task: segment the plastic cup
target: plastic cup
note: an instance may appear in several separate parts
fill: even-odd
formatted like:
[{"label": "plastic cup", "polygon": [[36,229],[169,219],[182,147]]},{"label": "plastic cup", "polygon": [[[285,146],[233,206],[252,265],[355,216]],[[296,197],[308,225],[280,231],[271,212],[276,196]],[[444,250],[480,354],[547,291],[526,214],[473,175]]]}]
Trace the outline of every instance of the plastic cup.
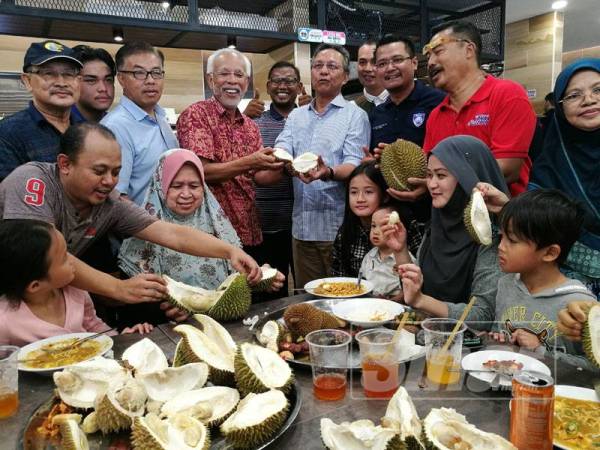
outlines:
[{"label": "plastic cup", "polygon": [[8,418],[15,414],[18,408],[19,403],[18,396],[18,363],[17,359],[19,351],[19,347],[13,346],[0,346],[0,419]]},{"label": "plastic cup", "polygon": [[429,318],[422,322],[422,327],[425,333],[426,358],[427,370],[427,378],[432,382],[441,385],[457,384],[460,379],[461,369],[462,349],[463,337],[466,327],[463,322],[446,351],[442,351],[457,322],[456,320],[445,318]]},{"label": "plastic cup", "polygon": [[305,338],[309,346],[309,350],[312,368],[313,380],[313,392],[315,397],[320,400],[331,401],[340,400],[344,398],[346,393],[349,348],[351,340],[351,335],[345,331],[333,329],[326,329],[310,332]]},{"label": "plastic cup", "polygon": [[395,331],[390,329],[382,328],[364,330],[355,336],[359,344],[362,373],[362,383],[365,396],[371,398],[391,398],[398,388],[400,384],[399,377],[399,357],[401,350],[401,341],[394,342]]}]

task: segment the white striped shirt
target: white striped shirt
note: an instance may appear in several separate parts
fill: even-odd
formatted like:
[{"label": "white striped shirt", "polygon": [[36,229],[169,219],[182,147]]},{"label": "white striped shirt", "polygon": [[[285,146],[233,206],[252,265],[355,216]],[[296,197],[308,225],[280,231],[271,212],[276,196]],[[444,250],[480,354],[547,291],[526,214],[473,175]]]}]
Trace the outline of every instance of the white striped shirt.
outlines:
[{"label": "white striped shirt", "polygon": [[[362,146],[367,146],[370,141],[370,127],[367,114],[359,107],[347,101],[339,94],[325,109],[320,115],[314,108],[314,100],[308,105],[297,108],[288,116],[284,129],[277,139],[274,146],[286,150],[295,157],[308,152],[320,155],[326,165],[333,167],[346,163],[359,165],[363,155]],[[297,239],[307,241],[333,241],[343,219],[345,204],[345,184],[341,181],[323,181],[319,180],[306,184],[294,177],[294,201],[292,235]]]}]

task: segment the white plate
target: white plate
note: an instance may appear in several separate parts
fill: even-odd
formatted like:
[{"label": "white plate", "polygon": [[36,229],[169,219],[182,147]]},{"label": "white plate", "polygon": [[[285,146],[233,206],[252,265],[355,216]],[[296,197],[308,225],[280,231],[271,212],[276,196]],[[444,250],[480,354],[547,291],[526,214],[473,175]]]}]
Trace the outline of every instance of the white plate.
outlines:
[{"label": "white plate", "polygon": [[[332,312],[338,317],[352,324],[365,328],[371,328],[379,326],[390,321],[403,312],[405,308],[401,304],[388,300],[373,298],[359,298],[342,301],[332,305]],[[369,320],[372,316],[381,312],[387,316],[384,320]]]},{"label": "white plate", "polygon": [[[600,403],[600,402],[594,390],[580,387],[565,385],[555,385],[555,397],[557,396],[575,399],[580,400],[592,401],[593,402]],[[578,450],[574,447],[568,447],[554,442],[554,446],[561,449],[566,450]]]},{"label": "white plate", "polygon": [[351,282],[356,283],[358,278],[346,277],[331,277],[329,278],[319,279],[311,281],[305,284],[304,290],[311,294],[319,297],[328,298],[351,298],[361,296],[370,293],[373,289],[372,283],[366,280],[361,280],[361,285],[364,291],[360,294],[349,295],[341,296],[325,294],[318,294],[313,291],[322,283],[331,282]]},{"label": "white plate", "polygon": [[[76,333],[60,335],[51,337],[31,343],[21,348],[18,355],[18,359],[26,359],[28,354],[32,351],[39,349],[42,346],[51,343],[67,339],[74,339],[83,338],[95,334],[93,333],[86,332],[84,333]],[[105,354],[110,351],[113,345],[113,341],[109,336],[101,335],[93,339],[102,345],[102,350],[97,354],[84,360],[88,360]],[[51,368],[32,368],[20,363],[19,362],[18,369],[22,371],[43,374],[50,374],[73,364]]]},{"label": "white plate", "polygon": [[[528,370],[540,372],[551,376],[551,371],[543,362],[523,354],[514,352],[499,350],[485,350],[473,352],[463,357],[461,365],[464,371],[474,370],[468,374],[482,381],[489,383],[494,379],[496,374],[493,372],[475,372],[480,369],[487,370],[483,367],[483,363],[490,360],[513,360],[523,364],[523,370]],[[512,387],[512,381],[510,377],[506,376],[501,376],[499,382],[500,386],[507,387]]]}]

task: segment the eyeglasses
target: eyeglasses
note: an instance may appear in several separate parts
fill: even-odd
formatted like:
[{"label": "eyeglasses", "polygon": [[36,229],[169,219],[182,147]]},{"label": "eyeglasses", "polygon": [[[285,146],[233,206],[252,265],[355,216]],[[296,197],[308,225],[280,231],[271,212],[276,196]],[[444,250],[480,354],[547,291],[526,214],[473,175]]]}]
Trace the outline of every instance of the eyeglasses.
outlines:
[{"label": "eyeglasses", "polygon": [[456,38],[449,36],[443,36],[431,41],[423,47],[422,54],[427,57],[429,57],[431,52],[434,52],[442,45],[455,42],[459,42],[472,43],[472,41],[466,39]]},{"label": "eyeglasses", "polygon": [[[573,91],[562,98],[558,103],[562,103],[572,105],[578,104],[582,102],[586,96],[588,92],[578,91]],[[591,97],[597,99],[595,100],[600,100],[600,86],[595,86],[589,91]]]},{"label": "eyeglasses", "polygon": [[242,71],[234,71],[232,72],[226,71],[222,72],[219,72],[215,73],[215,76],[221,78],[229,78],[232,74],[236,80],[241,80],[247,77],[246,73]]},{"label": "eyeglasses", "polygon": [[299,80],[295,78],[275,78],[267,80],[274,85],[280,86],[283,85],[290,87],[298,83]]},{"label": "eyeglasses", "polygon": [[328,63],[319,62],[312,64],[312,69],[319,71],[326,67],[329,71],[333,72],[339,70],[341,70],[342,66],[332,63]]},{"label": "eyeglasses", "polygon": [[125,70],[119,70],[119,73],[128,73],[133,75],[136,80],[145,81],[149,75],[155,80],[163,79],[165,75],[165,71],[160,69],[153,69],[149,71],[141,69],[129,71]]},{"label": "eyeglasses", "polygon": [[388,60],[381,60],[377,61],[375,65],[378,70],[385,70],[391,62],[392,66],[397,67],[404,63],[406,60],[410,60],[413,58],[409,56],[408,57],[400,56],[395,56]]},{"label": "eyeglasses", "polygon": [[27,72],[38,75],[46,82],[55,81],[62,77],[66,81],[72,81],[79,75],[79,70],[75,68],[69,69],[65,69],[61,71],[54,70],[41,68],[42,69],[32,69]]}]

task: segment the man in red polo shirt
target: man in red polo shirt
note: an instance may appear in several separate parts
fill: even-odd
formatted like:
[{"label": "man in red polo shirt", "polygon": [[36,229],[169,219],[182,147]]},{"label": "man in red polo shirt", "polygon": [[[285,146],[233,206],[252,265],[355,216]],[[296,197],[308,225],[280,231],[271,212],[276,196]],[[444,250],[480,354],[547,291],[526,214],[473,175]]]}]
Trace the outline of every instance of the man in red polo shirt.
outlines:
[{"label": "man in red polo shirt", "polygon": [[479,138],[489,146],[497,161],[514,196],[526,190],[531,164],[528,152],[536,126],[536,116],[522,86],[510,80],[498,79],[486,74],[480,69],[481,37],[477,28],[469,22],[458,21],[445,24],[438,28],[430,42],[422,49],[428,60],[428,70],[430,78],[436,87],[442,89],[448,93],[442,103],[432,111],[426,125],[424,149],[427,153],[439,142],[447,137],[455,135],[469,135]]}]

